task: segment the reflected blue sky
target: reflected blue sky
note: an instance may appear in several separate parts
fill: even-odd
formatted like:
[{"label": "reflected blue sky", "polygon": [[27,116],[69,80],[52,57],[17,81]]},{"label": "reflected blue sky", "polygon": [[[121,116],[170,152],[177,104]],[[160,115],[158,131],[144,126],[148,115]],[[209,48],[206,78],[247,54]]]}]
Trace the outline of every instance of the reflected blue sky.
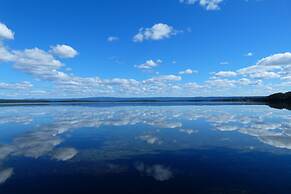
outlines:
[{"label": "reflected blue sky", "polygon": [[[183,167],[179,166],[173,167],[166,158],[181,152],[183,156],[189,157],[198,153],[203,153],[200,159],[212,157],[211,153],[216,150],[229,150],[221,153],[231,153],[251,155],[255,153],[263,153],[278,156],[291,156],[291,122],[290,111],[273,109],[266,106],[202,106],[126,107],[71,106],[17,106],[13,107],[2,107],[0,114],[0,188],[10,184],[17,186],[20,177],[26,177],[23,168],[29,166],[45,164],[46,166],[39,169],[32,167],[29,177],[47,176],[53,173],[82,174],[110,174],[118,172],[134,172],[140,177],[147,177],[159,182],[169,181],[171,179],[175,180],[175,175],[184,171]],[[153,156],[161,156],[168,153],[156,162],[150,159]],[[129,160],[126,162],[119,162],[122,160]],[[179,163],[174,161],[174,166]],[[51,170],[50,166],[55,166]],[[58,169],[62,165],[62,170]]]}]

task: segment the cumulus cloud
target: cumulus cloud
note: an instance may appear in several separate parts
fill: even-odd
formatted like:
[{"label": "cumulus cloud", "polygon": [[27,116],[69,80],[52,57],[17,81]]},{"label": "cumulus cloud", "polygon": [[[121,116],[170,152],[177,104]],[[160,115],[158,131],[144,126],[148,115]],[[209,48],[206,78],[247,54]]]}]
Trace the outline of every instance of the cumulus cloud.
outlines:
[{"label": "cumulus cloud", "polygon": [[224,0],[180,0],[180,3],[182,3],[190,5],[195,5],[196,3],[203,7],[207,10],[219,10],[220,8],[220,3],[224,2],[222,1]]},{"label": "cumulus cloud", "polygon": [[217,87],[215,88],[225,89],[237,87],[242,86],[256,86],[261,85],[262,81],[260,80],[252,80],[245,78],[238,79],[234,79],[218,78],[215,77],[206,81],[206,86],[204,87],[213,88]]},{"label": "cumulus cloud", "polygon": [[9,50],[3,46],[0,45],[0,60],[13,63],[14,69],[30,74],[40,79],[47,80],[61,80],[66,79],[70,76],[58,70],[65,65],[51,54],[51,53],[38,48],[27,49],[21,50]]},{"label": "cumulus cloud", "polygon": [[262,66],[280,66],[291,65],[291,54],[290,52],[286,52],[284,53],[280,53],[269,56],[262,59],[258,61],[257,65]]},{"label": "cumulus cloud", "polygon": [[235,84],[236,82],[235,80],[223,79],[218,79],[214,78],[216,79],[210,79],[206,81],[206,83],[208,86],[209,87],[227,88],[233,87],[237,85]]},{"label": "cumulus cloud", "polygon": [[181,76],[171,75],[161,75],[163,76],[154,77],[144,81],[145,82],[163,82],[174,81],[178,81],[182,80],[182,77]]},{"label": "cumulus cloud", "polygon": [[188,89],[190,89],[191,92],[191,90],[194,91],[198,89],[201,89],[205,86],[202,86],[202,85],[195,82],[190,82],[185,84],[185,89],[189,91]]},{"label": "cumulus cloud", "polygon": [[[207,85],[207,87],[212,87],[217,86],[225,89],[228,88],[232,88],[240,86],[256,86],[256,90],[262,90],[269,91],[269,93],[278,91],[283,90],[287,90],[286,86],[290,86],[291,68],[291,52],[286,52],[284,53],[280,53],[268,56],[261,59],[254,65],[249,66],[239,69],[235,71],[220,71],[213,74],[215,75],[205,82]],[[278,84],[272,83],[268,85],[264,85],[263,82],[275,79],[280,83]]]},{"label": "cumulus cloud", "polygon": [[251,80],[246,78],[242,78],[238,80],[237,83],[241,85],[257,85],[257,86],[262,84],[262,80]]},{"label": "cumulus cloud", "polygon": [[14,55],[10,52],[2,45],[0,43],[0,62],[3,61],[12,61],[14,57]]},{"label": "cumulus cloud", "polygon": [[35,67],[38,65],[40,65],[52,67],[52,69],[58,68],[64,65],[59,61],[57,60],[51,55],[47,52],[38,48],[34,48],[32,49],[26,49],[23,51],[12,51],[12,53],[14,57],[13,59],[16,64],[27,65],[34,65]]},{"label": "cumulus cloud", "polygon": [[47,80],[54,80],[59,78],[65,76],[65,74],[56,70],[60,69],[59,68],[64,66],[64,64],[58,60],[54,58],[51,54],[45,51],[38,48],[34,48],[32,49],[26,49],[23,51],[14,51],[12,52],[14,56],[13,60],[14,64],[13,67],[18,70],[31,74],[39,78]]},{"label": "cumulus cloud", "polygon": [[0,82],[0,89],[16,90],[25,90],[29,89],[33,87],[33,85],[29,82],[23,81],[25,82],[15,83],[8,83]]},{"label": "cumulus cloud", "polygon": [[[283,69],[279,66],[268,66],[252,65],[254,66],[249,66],[238,70],[237,73],[244,76],[255,77],[260,77],[260,74],[263,74],[268,75],[268,73],[269,72],[273,72],[278,70],[282,70]],[[269,74],[270,75],[272,75],[273,74]],[[267,78],[267,76],[264,77]]]},{"label": "cumulus cloud", "polygon": [[237,73],[232,71],[220,71],[214,74],[216,78],[217,77],[224,78],[229,77],[233,77],[237,76]]},{"label": "cumulus cloud", "polygon": [[75,49],[68,45],[61,44],[63,45],[57,44],[59,45],[53,46],[51,48],[51,53],[53,53],[53,54],[63,58],[74,58],[78,53]]},{"label": "cumulus cloud", "polygon": [[289,76],[291,73],[291,54],[290,52],[286,52],[284,53],[280,53],[268,56],[259,60],[255,65],[240,69],[237,72],[241,75],[245,76],[249,76],[250,78],[259,79],[269,79],[282,78],[284,81],[284,77]]},{"label": "cumulus cloud", "polygon": [[0,22],[0,40],[3,39],[14,39],[14,32],[11,30],[4,24]]},{"label": "cumulus cloud", "polygon": [[157,41],[155,40],[160,40],[168,38],[177,34],[177,32],[173,27],[166,24],[160,23],[154,25],[150,28],[143,28],[139,29],[139,32],[133,37],[133,41],[136,42],[142,42],[146,40],[152,40]]},{"label": "cumulus cloud", "polygon": [[158,65],[162,63],[162,61],[160,60],[155,60],[157,61],[152,60],[148,60],[144,63],[139,65],[135,65],[136,68],[143,69],[147,69],[145,70],[151,69],[158,66]]},{"label": "cumulus cloud", "polygon": [[250,74],[251,79],[252,78],[261,79],[267,79],[280,78],[280,75],[279,74],[274,72],[263,71],[261,72],[257,72],[253,74]]},{"label": "cumulus cloud", "polygon": [[[81,77],[66,73],[61,71],[61,68],[65,66],[60,60],[53,56],[57,53],[51,50],[47,51],[37,48],[18,50],[12,50],[8,49],[4,46],[0,46],[0,60],[12,63],[15,69],[32,75],[40,80],[47,80],[52,82],[55,86],[54,91],[59,91],[51,94],[55,97],[61,94],[65,96],[69,94],[73,96],[89,96],[106,95],[110,96],[118,94],[116,93],[127,95],[149,95],[160,94],[163,92],[167,93],[176,86],[171,85],[169,82],[182,80],[180,76],[172,75],[164,75],[139,81],[134,79],[115,78],[109,79],[102,79],[98,77]],[[150,60],[138,67],[146,69],[152,68],[161,62],[160,60],[154,61],[150,61]],[[154,32],[151,36],[156,37],[160,36],[159,33]],[[64,47],[60,45],[56,47],[61,49]],[[5,87],[9,87],[6,83]],[[62,56],[65,56],[63,52]],[[4,87],[4,84],[1,85]]]},{"label": "cumulus cloud", "polygon": [[[131,96],[174,96],[197,95],[216,95],[216,92],[230,90],[235,87],[256,87],[256,91],[266,92],[271,91],[274,87],[283,91],[290,87],[291,77],[291,53],[289,52],[275,54],[261,59],[254,65],[239,69],[235,71],[219,71],[207,80],[200,83],[192,82],[178,82],[182,79],[181,75],[195,73],[195,70],[187,69],[177,73],[179,75],[161,75],[142,80],[138,80],[130,78],[116,78],[104,79],[97,76],[93,77],[82,77],[75,75],[71,72],[61,70],[66,68],[61,59],[65,57],[72,57],[77,55],[77,51],[70,52],[73,48],[67,45],[58,45],[48,50],[44,50],[36,47],[22,50],[15,50],[7,47],[1,41],[0,48],[0,61],[11,63],[14,69],[18,70],[31,75],[38,81],[49,81],[53,87],[49,90],[36,92],[41,90],[31,90],[32,86],[29,82],[9,83],[0,83],[0,89],[16,88],[6,93],[0,91],[0,95],[11,96],[15,97],[19,96],[23,97],[24,94],[15,90],[30,89],[25,91],[25,96],[33,95],[59,97],[75,97],[102,96],[122,96],[126,97]],[[177,33],[174,28],[165,24],[157,24],[150,28],[142,29],[136,36],[136,41],[153,40],[158,40],[171,37]],[[149,60],[144,63],[134,66],[144,70],[151,70],[160,64],[161,60]],[[275,87],[273,83],[268,85],[262,84],[269,79],[277,79],[278,83]],[[247,90],[240,90],[241,94],[245,94],[241,91],[251,91],[247,88]],[[9,39],[6,34],[4,39]],[[2,40],[4,36],[2,32]]]},{"label": "cumulus cloud", "polygon": [[198,71],[190,69],[185,69],[187,70],[181,71],[179,73],[180,75],[187,74],[199,73],[198,72]]}]

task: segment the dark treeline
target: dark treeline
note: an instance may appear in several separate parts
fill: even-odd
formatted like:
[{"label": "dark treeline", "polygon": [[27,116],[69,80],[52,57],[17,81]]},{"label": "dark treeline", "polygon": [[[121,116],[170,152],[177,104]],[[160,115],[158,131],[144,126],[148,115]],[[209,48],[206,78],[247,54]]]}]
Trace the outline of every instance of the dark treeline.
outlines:
[{"label": "dark treeline", "polygon": [[265,98],[267,99],[265,100],[268,105],[274,108],[284,109],[285,108],[291,110],[291,92],[286,92],[288,93],[278,93],[271,95]]},{"label": "dark treeline", "polygon": [[163,97],[141,98],[117,98],[105,97],[87,98],[65,99],[0,99],[0,104],[51,104],[74,103],[112,103],[110,102],[117,103],[172,103],[189,103],[210,102],[217,103],[221,102],[230,103],[257,104],[266,104],[272,107],[277,108],[284,108],[291,109],[291,91],[286,93],[279,93],[273,94],[269,96],[247,97]]}]

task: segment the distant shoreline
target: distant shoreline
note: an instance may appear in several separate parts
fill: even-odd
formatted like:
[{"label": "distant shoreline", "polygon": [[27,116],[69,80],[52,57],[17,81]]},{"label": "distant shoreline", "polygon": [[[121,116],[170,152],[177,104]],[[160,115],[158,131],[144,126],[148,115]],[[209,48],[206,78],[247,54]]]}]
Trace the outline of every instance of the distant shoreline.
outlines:
[{"label": "distant shoreline", "polygon": [[64,104],[71,103],[219,103],[223,102],[232,103],[230,102],[237,103],[246,103],[263,102],[265,101],[265,97],[170,97],[152,98],[148,97],[150,98],[91,98],[69,99],[0,99],[0,104],[59,104],[66,103]]},{"label": "distant shoreline", "polygon": [[278,93],[268,96],[246,97],[159,97],[137,98],[123,98],[99,97],[93,98],[59,99],[0,99],[0,105],[9,105],[13,106],[14,105],[67,105],[90,104],[96,104],[119,105],[117,104],[127,105],[131,104],[132,105],[268,105],[274,108],[278,108],[282,109],[285,108],[291,110],[291,91],[286,93]]}]

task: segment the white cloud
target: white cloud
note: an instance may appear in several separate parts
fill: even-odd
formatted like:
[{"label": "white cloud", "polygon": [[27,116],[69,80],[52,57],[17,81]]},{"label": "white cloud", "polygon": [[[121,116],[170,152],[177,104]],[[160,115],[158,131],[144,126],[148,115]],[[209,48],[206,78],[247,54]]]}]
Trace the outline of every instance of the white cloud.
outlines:
[{"label": "white cloud", "polygon": [[206,81],[206,83],[208,86],[209,87],[225,88],[227,88],[234,87],[236,82],[235,80],[223,79],[210,79]]},{"label": "white cloud", "polygon": [[281,53],[272,55],[264,58],[258,61],[257,65],[262,66],[280,66],[291,65],[291,53],[289,52],[284,52],[286,53]]},{"label": "white cloud", "polygon": [[0,44],[0,61],[12,61],[14,57],[13,54],[8,51],[4,46]]},{"label": "white cloud", "polygon": [[[23,51],[12,51],[13,57],[14,55],[13,60],[16,64],[20,65],[29,65],[38,66],[36,65],[48,66],[54,69],[58,68],[64,65],[59,61],[55,59],[52,55],[45,51],[38,48],[34,48],[32,49],[26,49]],[[38,67],[41,68],[43,67]]]},{"label": "white cloud", "polygon": [[51,53],[52,53],[57,56],[64,58],[74,58],[78,53],[75,49],[68,45],[61,44],[63,45],[57,44],[59,45],[53,46],[51,48]]},{"label": "white cloud", "polygon": [[[49,81],[53,88],[38,90],[31,90],[32,85],[28,82],[12,83],[0,83],[0,95],[15,97],[25,95],[29,97],[37,95],[56,97],[76,97],[101,96],[121,96],[125,97],[132,96],[168,96],[215,95],[220,92],[233,91],[232,89],[239,87],[249,87],[247,88],[240,88],[236,94],[243,94],[251,89],[265,93],[269,91],[273,88],[284,91],[290,87],[291,73],[291,53],[287,52],[273,55],[264,58],[258,61],[255,65],[246,67],[235,71],[222,71],[215,73],[217,74],[202,83],[190,82],[179,82],[183,77],[176,75],[161,75],[142,80],[126,78],[117,78],[103,79],[99,77],[80,77],[73,74],[73,71],[65,73],[66,68],[61,59],[57,59],[51,50],[46,51],[38,48],[19,50],[8,49],[2,42],[0,45],[0,61],[11,63],[14,69],[22,71],[35,77],[37,81]],[[150,29],[141,31],[142,40],[146,40],[155,37],[156,39],[168,37],[162,33],[153,33]],[[149,70],[160,64],[161,60],[148,60],[143,64],[135,66],[138,68]],[[195,73],[191,68],[177,73],[181,75]],[[278,85],[264,83],[266,79],[277,79]],[[234,79],[224,79],[232,77]],[[15,88],[16,90],[12,90],[9,88]],[[149,33],[144,33],[149,30]]]},{"label": "white cloud", "polygon": [[250,75],[251,78],[260,79],[267,79],[280,78],[280,75],[279,74],[274,72],[262,71],[263,72],[259,72],[251,74]]},{"label": "white cloud", "polygon": [[237,76],[237,73],[232,71],[220,71],[214,74],[216,78],[217,77],[224,78],[229,77],[233,77]]},{"label": "white cloud", "polygon": [[237,79],[237,83],[240,85],[246,85],[244,86],[249,85],[261,85],[262,84],[262,80],[251,80],[246,78],[242,78],[238,80]]},{"label": "white cloud", "polygon": [[0,60],[4,61],[5,62],[9,62],[14,63],[13,66],[16,69],[32,75],[44,80],[53,80],[64,79],[68,77],[68,75],[62,72],[61,72],[57,70],[65,65],[62,62],[58,60],[49,52],[36,48],[21,50],[9,50],[5,48],[6,47],[0,45]]},{"label": "white cloud", "polygon": [[145,70],[151,69],[158,66],[158,65],[162,63],[162,62],[160,59],[156,61],[152,60],[148,60],[144,63],[139,65],[135,65],[136,68],[143,69],[147,69]]},{"label": "white cloud", "polygon": [[287,75],[289,76],[282,77],[282,81],[283,80],[291,81],[291,75]]},{"label": "white cloud", "polygon": [[33,87],[33,85],[29,82],[23,81],[25,82],[15,83],[8,83],[0,82],[0,89],[16,90],[25,90],[29,89]]},{"label": "white cloud", "polygon": [[248,75],[259,73],[269,71],[274,71],[283,69],[279,66],[266,66],[252,65],[254,66],[250,66],[237,70],[238,73],[245,76],[250,76]]},{"label": "white cloud", "polygon": [[290,52],[286,52],[284,53],[280,53],[276,54],[260,59],[256,64],[256,65],[246,67],[238,70],[238,74],[245,76],[249,76],[250,78],[257,79],[273,79],[280,78],[285,81],[284,77],[288,77],[291,73],[291,54]]},{"label": "white cloud", "polygon": [[161,82],[174,81],[178,81],[182,80],[181,76],[171,75],[161,75],[163,76],[154,77],[144,81],[145,82]]},{"label": "white cloud", "polygon": [[194,4],[198,3],[207,10],[219,10],[220,8],[219,4],[223,2],[223,0],[180,0],[180,3],[184,3],[190,5],[196,5]]},{"label": "white cloud", "polygon": [[246,78],[236,79],[227,79],[215,78],[215,77],[213,78],[208,80],[204,83],[206,84],[205,87],[211,88],[215,88],[220,90],[224,90],[241,86],[257,86],[261,85],[262,81],[260,80],[251,80]]},{"label": "white cloud", "polygon": [[114,42],[119,40],[119,37],[113,36],[109,36],[107,39],[108,42]]},{"label": "white cloud", "polygon": [[185,86],[186,89],[195,90],[203,88],[203,86],[194,82],[188,82],[190,83],[186,83]]},{"label": "white cloud", "polygon": [[173,27],[166,24],[160,23],[154,25],[150,28],[141,28],[138,33],[133,37],[133,41],[136,42],[142,42],[145,40],[160,40],[165,39],[177,34],[177,32]]},{"label": "white cloud", "polygon": [[199,73],[198,72],[198,71],[190,69],[185,69],[187,70],[181,71],[179,73],[180,75],[187,74]]},{"label": "white cloud", "polygon": [[23,51],[12,51],[13,57],[14,55],[12,62],[15,62],[14,63],[13,67],[18,70],[31,74],[41,79],[50,80],[62,79],[62,78],[66,77],[66,74],[62,72],[57,71],[60,67],[64,66],[64,64],[58,60],[54,58],[51,54],[47,52],[37,48],[32,48],[34,49],[26,49]]},{"label": "white cloud", "polygon": [[14,39],[14,32],[11,30],[4,24],[0,22],[0,40],[3,39]]}]

